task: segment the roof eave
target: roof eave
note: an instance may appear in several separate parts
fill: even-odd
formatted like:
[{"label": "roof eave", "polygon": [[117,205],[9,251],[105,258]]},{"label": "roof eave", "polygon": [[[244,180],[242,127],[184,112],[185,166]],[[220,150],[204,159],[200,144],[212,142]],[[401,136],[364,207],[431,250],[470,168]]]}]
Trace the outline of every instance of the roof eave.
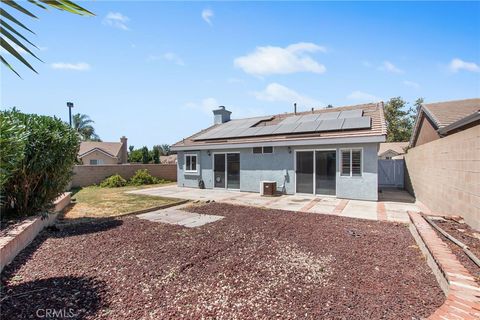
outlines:
[{"label": "roof eave", "polygon": [[441,135],[444,135],[451,131],[462,127],[476,121],[480,120],[480,111],[477,111],[472,114],[457,121],[449,125],[439,129],[437,132]]},{"label": "roof eave", "polygon": [[386,141],[386,135],[372,135],[366,136],[346,137],[324,138],[305,139],[274,141],[263,141],[255,142],[237,143],[231,142],[227,143],[206,145],[202,144],[200,145],[172,146],[172,151],[208,150],[221,149],[230,149],[247,148],[259,146],[272,146],[276,147],[283,146],[300,146],[317,145],[340,144],[367,143],[380,143]]}]

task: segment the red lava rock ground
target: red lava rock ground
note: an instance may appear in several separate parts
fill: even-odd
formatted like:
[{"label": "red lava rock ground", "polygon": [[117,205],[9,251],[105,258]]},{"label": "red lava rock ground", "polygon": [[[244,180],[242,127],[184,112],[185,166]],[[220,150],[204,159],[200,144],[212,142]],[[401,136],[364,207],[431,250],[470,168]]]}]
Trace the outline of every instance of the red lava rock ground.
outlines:
[{"label": "red lava rock ground", "polygon": [[[480,258],[480,239],[473,234],[480,234],[472,229],[466,223],[461,223],[451,220],[446,220],[444,221],[440,220],[438,221],[434,221],[438,226],[455,238],[468,246],[471,252],[473,252],[476,256]],[[436,231],[443,241],[448,244],[453,253],[457,256],[458,259],[475,278],[476,282],[480,284],[480,268],[464,253],[463,249],[458,246],[449,240],[440,233]]]},{"label": "red lava rock ground", "polygon": [[222,318],[227,319],[266,318],[365,319],[419,319],[429,315],[444,302],[444,295],[405,225],[307,213],[299,213],[214,203],[189,209],[199,213],[223,215],[225,219],[197,228],[189,228],[146,221],[133,217],[96,221],[44,232],[2,272],[1,319],[35,318],[38,310],[57,309],[76,314],[75,319],[125,319]]}]

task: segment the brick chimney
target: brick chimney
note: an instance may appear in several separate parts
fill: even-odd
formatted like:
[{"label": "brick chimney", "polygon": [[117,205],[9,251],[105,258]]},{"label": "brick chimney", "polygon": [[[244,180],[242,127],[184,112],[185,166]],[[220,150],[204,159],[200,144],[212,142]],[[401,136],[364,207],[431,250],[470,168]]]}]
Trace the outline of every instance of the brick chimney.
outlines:
[{"label": "brick chimney", "polygon": [[214,124],[221,124],[230,121],[230,119],[231,111],[226,110],[224,106],[219,106],[219,108],[215,110],[213,110],[214,118]]},{"label": "brick chimney", "polygon": [[120,153],[120,163],[122,163],[123,164],[128,162],[128,145],[127,141],[128,139],[124,136],[123,135],[120,139],[120,141],[122,144],[121,150]]}]

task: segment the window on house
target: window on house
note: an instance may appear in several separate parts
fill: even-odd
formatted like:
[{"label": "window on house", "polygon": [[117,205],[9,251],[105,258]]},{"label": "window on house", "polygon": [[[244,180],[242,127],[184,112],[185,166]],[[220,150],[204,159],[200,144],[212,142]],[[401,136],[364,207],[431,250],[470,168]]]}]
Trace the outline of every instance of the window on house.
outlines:
[{"label": "window on house", "polygon": [[266,147],[254,147],[253,149],[253,153],[256,154],[269,154],[273,153],[273,148],[272,146],[268,146]]},{"label": "window on house", "polygon": [[263,147],[263,153],[273,153],[273,147],[269,146],[270,147]]},{"label": "window on house", "polygon": [[99,165],[104,164],[104,161],[101,159],[90,159],[89,163],[91,164],[89,165]]},{"label": "window on house", "polygon": [[187,155],[189,154],[185,155],[185,171],[188,172],[197,172],[197,155]]},{"label": "window on house", "polygon": [[362,149],[346,149],[341,151],[341,176],[362,176]]}]

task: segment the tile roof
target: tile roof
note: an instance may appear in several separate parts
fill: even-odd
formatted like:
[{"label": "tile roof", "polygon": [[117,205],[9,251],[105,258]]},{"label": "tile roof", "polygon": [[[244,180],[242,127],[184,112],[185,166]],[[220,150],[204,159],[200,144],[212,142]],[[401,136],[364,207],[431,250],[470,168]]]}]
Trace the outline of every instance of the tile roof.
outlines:
[{"label": "tile roof", "polygon": [[441,128],[447,126],[480,110],[480,98],[476,98],[472,99],[468,99],[434,103],[424,104],[422,107],[430,118],[436,124],[438,128]]},{"label": "tile roof", "polygon": [[81,157],[86,153],[94,149],[99,149],[112,156],[113,157],[118,157],[122,146],[122,142],[99,142],[89,141],[85,141],[80,143],[79,157]]},{"label": "tile roof", "polygon": [[[331,138],[360,137],[377,136],[386,135],[386,126],[383,107],[383,102],[378,103],[372,103],[350,106],[327,109],[318,109],[313,111],[314,114],[320,114],[343,111],[362,109],[364,116],[370,116],[372,120],[370,128],[362,129],[343,130],[303,133],[277,134],[273,134],[262,136],[242,137],[202,140],[195,140],[196,137],[202,135],[219,126],[220,125],[214,125],[176,143],[171,147],[178,148],[208,146],[231,144],[285,141]],[[270,124],[277,124],[289,117],[295,116],[293,112],[271,116]],[[305,112],[297,112],[296,116],[312,114],[312,110]],[[231,120],[232,125],[238,120]]]},{"label": "tile roof", "polygon": [[405,152],[405,148],[407,148],[409,144],[408,140],[407,142],[392,142],[380,143],[378,154],[379,156],[386,152],[390,150],[394,151],[399,154],[404,154]]}]

